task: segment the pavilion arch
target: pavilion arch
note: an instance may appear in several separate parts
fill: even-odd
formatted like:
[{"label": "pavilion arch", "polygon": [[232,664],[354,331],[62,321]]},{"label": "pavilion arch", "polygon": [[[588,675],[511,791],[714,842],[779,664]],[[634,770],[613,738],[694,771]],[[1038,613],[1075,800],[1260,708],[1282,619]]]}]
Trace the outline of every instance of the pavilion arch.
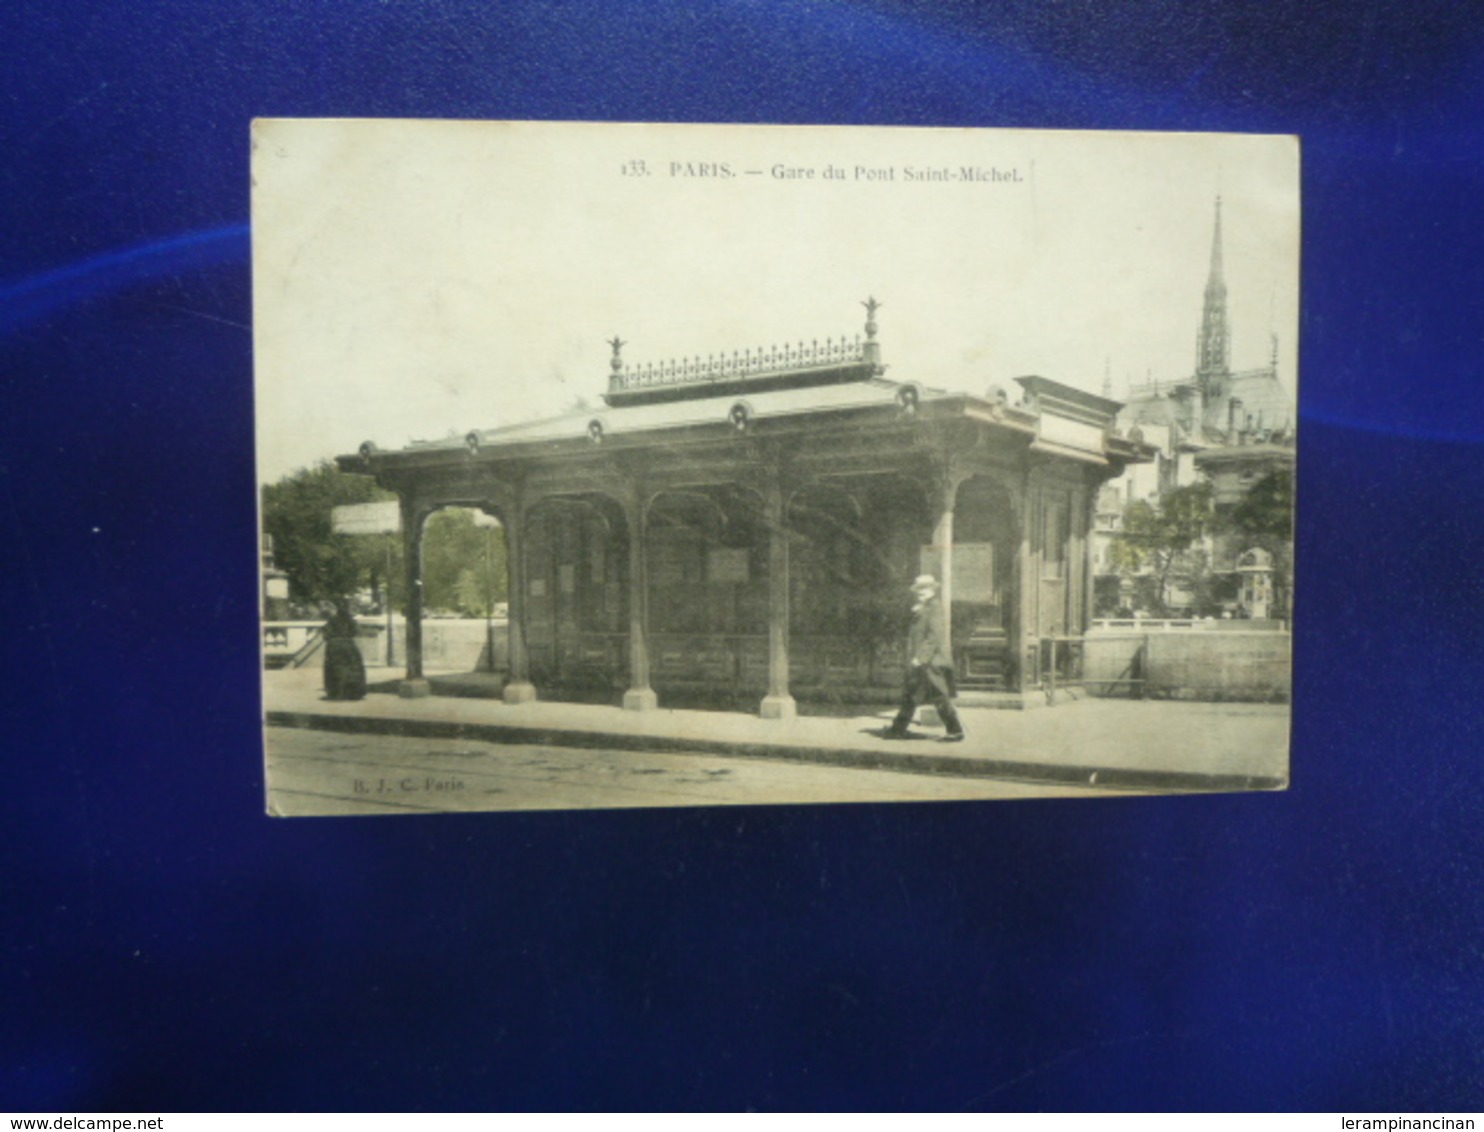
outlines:
[{"label": "pavilion arch", "polygon": [[728,688],[745,698],[765,690],[768,680],[769,587],[769,535],[762,495],[743,484],[673,486],[652,494],[644,506],[645,622],[653,686],[658,694],[684,697],[702,687]]},{"label": "pavilion arch", "polygon": [[1013,490],[1002,476],[976,472],[958,484],[953,502],[953,536],[951,594],[951,633],[956,667],[965,686],[998,689],[1010,686],[1013,657],[1010,640],[1019,615],[1017,566],[1021,539],[1021,526]]},{"label": "pavilion arch", "polygon": [[542,495],[526,506],[522,519],[524,539],[523,585],[518,609],[512,604],[512,623],[519,617],[528,656],[530,682],[568,694],[606,698],[626,685],[629,664],[625,645],[630,617],[629,555],[630,527],[622,502],[601,492]]},{"label": "pavilion arch", "polygon": [[[515,511],[508,496],[499,491],[492,492],[452,493],[441,497],[424,498],[402,489],[399,495],[406,591],[405,647],[406,657],[406,676],[399,686],[399,694],[405,697],[423,697],[431,692],[424,671],[423,622],[424,609],[423,550],[426,524],[435,513],[452,508],[477,510],[494,517],[499,523],[507,543],[507,561],[515,560],[518,543],[511,545],[515,530],[509,520],[514,517]],[[513,667],[521,647],[516,634],[512,634],[510,649]],[[515,592],[515,579],[512,571],[511,594]]]},{"label": "pavilion arch", "polygon": [[910,617],[909,583],[921,570],[922,546],[932,535],[933,517],[927,490],[917,478],[893,473],[818,477],[799,486],[789,495],[787,508],[790,588],[790,683],[808,698],[845,703],[871,702],[896,695],[902,676],[902,646]]}]

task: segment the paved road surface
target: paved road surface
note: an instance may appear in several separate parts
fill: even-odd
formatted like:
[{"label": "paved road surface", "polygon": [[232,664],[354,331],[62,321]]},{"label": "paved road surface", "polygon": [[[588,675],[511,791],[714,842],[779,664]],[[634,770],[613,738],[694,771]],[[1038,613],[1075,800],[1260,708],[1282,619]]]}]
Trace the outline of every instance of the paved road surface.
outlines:
[{"label": "paved road surface", "polygon": [[1085,797],[1118,792],[979,779],[952,778],[719,756],[568,749],[545,746],[520,746],[476,741],[361,735],[276,727],[269,729],[269,811],[275,815],[342,814],[780,804],[832,801],[916,801],[1039,797]]},{"label": "paved road surface", "polygon": [[[265,702],[276,724],[306,726],[333,718],[337,730],[446,736],[477,736],[485,742],[566,743],[572,747],[708,753],[725,759],[790,746],[806,761],[876,767],[912,774],[925,761],[1016,763],[1045,781],[1078,784],[1096,779],[1099,786],[1150,789],[1269,789],[1287,780],[1289,712],[1286,705],[1092,699],[1021,711],[960,707],[969,738],[960,745],[886,743],[878,734],[893,714],[887,709],[850,718],[816,714],[816,705],[801,705],[801,716],[786,723],[763,719],[754,713],[672,709],[637,712],[607,706],[549,701],[508,704],[497,698],[440,695],[408,699],[376,692],[357,702],[325,701],[318,671],[299,669],[264,673]],[[836,757],[840,751],[884,757],[880,760]],[[1068,777],[1049,773],[1059,769],[1078,772]],[[925,738],[941,733],[926,727]]]}]

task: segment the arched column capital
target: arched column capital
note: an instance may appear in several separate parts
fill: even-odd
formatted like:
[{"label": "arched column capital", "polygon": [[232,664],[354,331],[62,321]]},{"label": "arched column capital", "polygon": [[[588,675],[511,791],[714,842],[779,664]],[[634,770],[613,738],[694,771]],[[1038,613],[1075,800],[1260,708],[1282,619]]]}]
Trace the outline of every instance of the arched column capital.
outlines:
[{"label": "arched column capital", "polygon": [[422,498],[412,493],[399,495],[399,507],[404,534],[408,537],[420,538],[423,525],[430,516],[440,509],[443,505]]},{"label": "arched column capital", "polygon": [[518,495],[518,484],[507,479],[488,478],[481,486],[480,499],[475,506],[485,513],[494,517],[504,524],[516,513]]},{"label": "arched column capital", "polygon": [[941,509],[950,511],[954,508],[959,487],[975,474],[975,470],[964,456],[956,452],[948,451],[935,455],[928,463],[928,481],[935,505]]}]

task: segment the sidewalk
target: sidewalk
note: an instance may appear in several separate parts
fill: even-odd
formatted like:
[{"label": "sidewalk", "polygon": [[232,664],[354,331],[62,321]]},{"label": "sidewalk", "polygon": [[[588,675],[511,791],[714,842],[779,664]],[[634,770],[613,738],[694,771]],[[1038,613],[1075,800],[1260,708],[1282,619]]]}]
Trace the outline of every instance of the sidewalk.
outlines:
[{"label": "sidewalk", "polygon": [[[433,738],[467,737],[499,742],[590,748],[724,755],[923,774],[994,778],[1141,791],[1215,791],[1281,789],[1288,783],[1288,705],[1125,701],[1089,698],[1032,712],[961,708],[968,739],[959,745],[934,742],[940,729],[918,728],[919,740],[887,741],[878,734],[892,714],[886,704],[878,715],[843,718],[810,715],[807,702],[796,720],[774,721],[739,713],[691,710],[626,711],[617,707],[542,701],[517,705],[467,695],[469,676],[462,679],[464,695],[407,699],[375,690],[359,703],[324,701],[318,667],[264,672],[265,705],[268,725]],[[368,674],[372,686],[397,679],[396,669],[372,669]]]}]

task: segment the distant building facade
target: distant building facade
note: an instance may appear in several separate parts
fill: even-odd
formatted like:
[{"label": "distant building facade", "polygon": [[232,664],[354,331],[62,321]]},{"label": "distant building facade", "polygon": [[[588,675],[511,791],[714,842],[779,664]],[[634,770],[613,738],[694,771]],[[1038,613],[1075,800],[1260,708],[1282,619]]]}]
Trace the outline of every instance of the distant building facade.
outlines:
[{"label": "distant building facade", "polygon": [[[1209,265],[1195,345],[1195,367],[1190,377],[1172,383],[1151,382],[1131,387],[1116,421],[1121,432],[1157,450],[1154,461],[1132,468],[1105,488],[1099,503],[1093,544],[1100,594],[1119,593],[1110,546],[1121,531],[1121,517],[1129,504],[1139,500],[1156,507],[1172,490],[1209,481],[1218,513],[1239,504],[1253,484],[1275,470],[1292,473],[1295,458],[1296,402],[1279,377],[1276,336],[1267,365],[1245,370],[1231,369],[1232,340],[1224,273],[1221,199],[1217,197]],[[1214,540],[1204,548],[1209,572],[1224,578],[1233,593],[1241,579],[1237,560],[1251,548],[1229,538]],[[1234,599],[1226,604],[1245,611],[1246,605]],[[1269,601],[1265,608],[1278,609],[1282,602]],[[1125,579],[1122,595],[1130,593]]]},{"label": "distant building facade", "polygon": [[287,619],[290,614],[290,594],[288,574],[276,566],[272,535],[264,531],[260,537],[260,575],[262,590],[261,602],[262,616],[265,621],[277,621]]}]

